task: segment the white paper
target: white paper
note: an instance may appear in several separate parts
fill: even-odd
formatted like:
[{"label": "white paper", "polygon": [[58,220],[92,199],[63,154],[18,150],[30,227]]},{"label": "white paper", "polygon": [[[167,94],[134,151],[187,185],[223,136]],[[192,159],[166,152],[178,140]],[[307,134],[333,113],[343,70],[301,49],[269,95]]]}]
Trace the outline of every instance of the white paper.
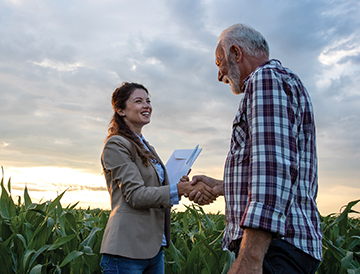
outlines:
[{"label": "white paper", "polygon": [[193,149],[180,149],[174,150],[174,151],[167,162],[165,166],[170,182],[170,184],[177,184],[183,175],[187,175],[193,164],[202,150],[203,149],[198,147],[200,146],[198,145]]}]

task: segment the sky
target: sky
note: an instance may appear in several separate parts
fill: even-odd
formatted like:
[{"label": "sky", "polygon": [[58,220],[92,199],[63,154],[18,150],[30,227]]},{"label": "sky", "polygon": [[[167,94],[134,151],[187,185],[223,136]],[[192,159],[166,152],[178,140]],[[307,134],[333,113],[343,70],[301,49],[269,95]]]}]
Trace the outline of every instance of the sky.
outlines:
[{"label": "sky", "polygon": [[[194,165],[190,175],[203,174],[222,179],[224,162],[229,146],[232,123],[242,96],[232,94],[228,85],[218,82],[214,54],[218,37],[224,29],[236,23],[246,23],[263,34],[270,46],[270,58],[277,59],[300,76],[311,97],[315,112],[319,175],[318,207],[322,215],[337,213],[349,202],[360,198],[360,87],[360,4],[358,0],[277,1],[263,0],[201,0],[131,0],[76,1],[60,0],[0,0],[0,164],[3,168],[6,182],[11,178],[12,194],[16,201],[26,186],[33,201],[51,200],[66,190],[62,204],[79,202],[80,207],[109,208],[109,199],[100,163],[100,156],[112,114],[111,94],[123,81],[138,82],[147,87],[151,95],[153,110],[151,123],[143,128],[143,135],[156,149],[165,163],[174,149],[190,149],[199,144],[203,150]],[[203,208],[209,212],[224,211],[224,200],[220,198],[213,204]],[[183,198],[175,209],[180,210],[190,202]]]}]

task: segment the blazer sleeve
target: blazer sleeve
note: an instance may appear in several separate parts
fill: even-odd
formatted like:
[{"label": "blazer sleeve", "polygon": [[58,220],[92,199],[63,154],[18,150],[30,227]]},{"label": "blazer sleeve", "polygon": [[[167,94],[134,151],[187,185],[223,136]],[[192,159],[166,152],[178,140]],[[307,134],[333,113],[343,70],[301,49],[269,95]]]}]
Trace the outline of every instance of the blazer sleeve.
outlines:
[{"label": "blazer sleeve", "polygon": [[111,173],[111,178],[113,183],[118,184],[127,203],[132,207],[137,209],[156,208],[171,208],[170,197],[170,186],[168,185],[161,186],[160,181],[155,168],[151,165],[147,167],[143,165],[141,160],[138,156],[134,161],[131,156],[131,149],[132,144],[127,140],[120,136],[112,136],[107,142],[104,147],[102,158],[104,169]]}]

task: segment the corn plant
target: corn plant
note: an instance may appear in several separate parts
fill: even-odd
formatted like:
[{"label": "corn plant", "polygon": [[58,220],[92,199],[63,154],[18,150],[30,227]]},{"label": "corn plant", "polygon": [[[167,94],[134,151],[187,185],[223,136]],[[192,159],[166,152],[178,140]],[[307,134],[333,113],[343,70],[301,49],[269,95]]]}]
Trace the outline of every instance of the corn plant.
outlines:
[{"label": "corn plant", "polygon": [[63,208],[59,202],[65,192],[61,193],[54,201],[36,204],[31,202],[26,186],[24,192],[24,201],[22,205],[20,196],[16,205],[11,196],[11,184],[9,178],[8,185],[8,192],[4,187],[4,173],[1,182],[0,223],[0,257],[1,273],[35,274],[39,273],[100,273],[99,252],[103,231],[107,221],[107,215],[102,210],[74,210],[77,204]]},{"label": "corn plant", "polygon": [[331,273],[342,274],[348,273],[353,274],[360,274],[360,218],[349,217],[350,213],[355,214],[359,214],[359,212],[352,210],[353,206],[357,204],[360,200],[356,200],[348,203],[342,213],[337,215],[331,214],[325,217],[321,217],[321,226],[323,233],[323,260],[317,272],[319,274],[327,274]]},{"label": "corn plant", "polygon": [[234,254],[231,252],[226,252],[221,249],[222,236],[225,225],[225,216],[220,214],[206,214],[201,207],[193,205],[187,208],[185,212],[173,212],[171,219],[171,241],[169,249],[165,249],[165,265],[166,273],[182,273],[186,274],[197,273],[201,274],[220,273],[226,273],[234,260]]},{"label": "corn plant", "polygon": [[[11,195],[11,182],[9,178],[6,189],[4,179],[4,173],[2,168],[0,211],[0,272],[6,274],[18,273],[23,274],[60,273],[80,274],[101,273],[100,264],[101,254],[99,254],[103,234],[106,226],[110,211],[98,209],[76,209],[77,203],[63,208],[60,202],[65,192],[61,193],[55,200],[37,203],[32,202],[26,186],[24,190],[23,201],[18,197],[16,204]],[[164,249],[166,273],[195,274],[227,273],[234,259],[234,252],[222,251],[221,246],[223,233],[225,226],[225,216],[221,214],[206,214],[200,206],[191,205],[183,212],[171,212],[171,241],[169,249]],[[331,214],[325,217],[320,216],[323,235],[323,260],[316,274],[360,274],[360,220],[356,211],[352,209],[360,200],[349,202],[340,214]]]}]

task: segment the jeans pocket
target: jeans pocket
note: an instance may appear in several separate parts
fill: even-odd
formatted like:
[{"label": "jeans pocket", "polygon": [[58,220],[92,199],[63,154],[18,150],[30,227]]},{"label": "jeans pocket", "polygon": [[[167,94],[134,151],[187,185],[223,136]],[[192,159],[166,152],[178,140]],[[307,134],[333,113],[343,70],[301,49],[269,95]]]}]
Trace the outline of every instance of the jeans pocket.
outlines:
[{"label": "jeans pocket", "polygon": [[102,257],[100,264],[103,270],[103,271],[108,269],[110,264],[111,258],[110,256],[104,254]]}]

